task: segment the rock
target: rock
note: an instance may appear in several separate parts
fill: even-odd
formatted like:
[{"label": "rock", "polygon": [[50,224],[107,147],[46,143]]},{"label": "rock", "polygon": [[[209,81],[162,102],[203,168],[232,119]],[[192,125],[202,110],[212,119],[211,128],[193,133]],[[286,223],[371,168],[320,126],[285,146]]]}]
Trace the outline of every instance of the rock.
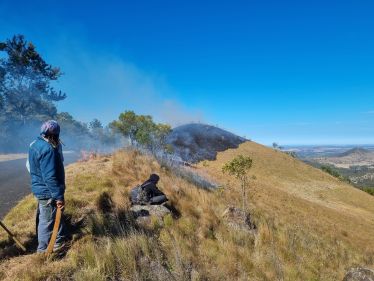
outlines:
[{"label": "rock", "polygon": [[360,267],[354,267],[349,270],[343,280],[344,281],[374,281],[374,271],[372,270]]},{"label": "rock", "polygon": [[256,226],[251,219],[250,214],[238,208],[231,206],[226,209],[222,215],[223,218],[226,225],[233,229],[237,230],[241,230],[249,232],[253,232],[256,231],[257,227]]},{"label": "rock", "polygon": [[130,208],[130,209],[136,221],[139,225],[148,226],[152,224],[155,220],[160,224],[163,224],[163,218],[169,214],[171,214],[171,211],[163,205],[135,205]]},{"label": "rock", "polygon": [[152,276],[152,280],[176,280],[169,270],[158,261],[154,261],[152,260],[148,257],[142,257],[139,262],[140,268],[142,268],[142,274],[144,274],[144,277],[148,277],[143,279],[147,279],[150,277],[148,276]]},{"label": "rock", "polygon": [[192,269],[191,272],[190,277],[191,275],[190,280],[192,281],[196,281],[201,280],[201,278],[199,272],[194,269]]}]

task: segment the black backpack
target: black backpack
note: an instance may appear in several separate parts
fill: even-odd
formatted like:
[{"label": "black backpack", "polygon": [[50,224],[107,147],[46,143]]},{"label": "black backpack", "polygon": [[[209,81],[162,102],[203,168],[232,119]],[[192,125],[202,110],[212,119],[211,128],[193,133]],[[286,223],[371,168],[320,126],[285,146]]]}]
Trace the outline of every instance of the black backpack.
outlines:
[{"label": "black backpack", "polygon": [[143,185],[139,185],[133,188],[133,189],[131,192],[131,202],[134,204],[147,204],[149,201],[149,195],[145,189],[145,187],[147,184]]}]

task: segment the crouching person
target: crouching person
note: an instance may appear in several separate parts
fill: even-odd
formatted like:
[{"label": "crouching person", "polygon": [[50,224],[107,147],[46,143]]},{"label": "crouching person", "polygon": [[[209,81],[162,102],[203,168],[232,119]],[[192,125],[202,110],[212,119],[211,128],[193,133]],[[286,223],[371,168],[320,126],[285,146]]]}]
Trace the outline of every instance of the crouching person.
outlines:
[{"label": "crouching person", "polygon": [[[38,245],[37,252],[42,253],[46,251],[50,240],[55,222],[57,208],[63,210],[65,205],[64,201],[65,185],[65,175],[63,161],[62,147],[59,139],[60,127],[56,121],[51,120],[44,123],[41,128],[41,133],[39,137],[30,144],[28,161],[27,165],[30,173],[31,179],[32,192],[38,201],[37,220],[37,227]],[[65,241],[65,225],[62,219],[61,221],[54,247],[54,251],[61,249]]]},{"label": "crouching person", "polygon": [[151,204],[152,205],[159,205],[164,203],[168,201],[168,200],[165,194],[158,189],[157,184],[159,181],[159,176],[155,174],[152,174],[148,180],[146,181],[141,185],[134,188],[131,192],[131,203],[134,205],[138,204],[141,205]]}]

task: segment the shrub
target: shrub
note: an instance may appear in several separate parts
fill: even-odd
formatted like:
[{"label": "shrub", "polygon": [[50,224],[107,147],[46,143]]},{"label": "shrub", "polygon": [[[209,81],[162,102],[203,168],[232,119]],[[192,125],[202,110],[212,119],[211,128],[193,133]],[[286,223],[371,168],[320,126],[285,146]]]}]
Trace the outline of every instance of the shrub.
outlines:
[{"label": "shrub", "polygon": [[369,194],[374,196],[374,187],[364,187],[362,190],[368,193],[369,193]]},{"label": "shrub", "polygon": [[351,183],[350,179],[345,177],[331,167],[329,166],[324,166],[326,165],[322,166],[321,165],[321,170],[340,180],[343,181],[350,183]]},{"label": "shrub", "polygon": [[243,202],[243,210],[245,209],[246,205],[245,201],[246,195],[246,190],[248,187],[248,181],[249,181],[247,173],[252,166],[253,161],[250,157],[246,157],[242,155],[240,155],[235,158],[223,166],[222,171],[223,173],[227,173],[234,176],[241,181],[242,196]]}]

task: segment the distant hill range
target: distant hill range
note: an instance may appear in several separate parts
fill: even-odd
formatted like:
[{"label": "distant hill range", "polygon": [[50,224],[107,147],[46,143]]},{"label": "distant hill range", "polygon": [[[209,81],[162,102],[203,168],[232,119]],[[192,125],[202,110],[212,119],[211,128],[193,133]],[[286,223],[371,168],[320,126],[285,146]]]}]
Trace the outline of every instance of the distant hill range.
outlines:
[{"label": "distant hill range", "polygon": [[176,155],[184,161],[195,163],[205,160],[215,160],[218,152],[224,151],[231,148],[236,148],[247,140],[234,134],[219,128],[210,125],[202,124],[187,124],[174,128],[172,132],[167,139],[167,143],[171,144]]},{"label": "distant hill range", "polygon": [[320,157],[309,159],[312,161],[319,162],[317,163],[324,164],[333,165],[339,168],[343,168],[348,169],[354,166],[374,166],[374,151],[366,149],[360,147],[356,147],[346,151],[342,153],[336,154],[333,156]]},{"label": "distant hill range", "polygon": [[372,156],[373,152],[367,149],[362,148],[358,147],[356,147],[338,155],[336,156],[339,157],[344,157],[351,156],[349,157],[356,156],[361,157],[367,155],[371,154]]}]

